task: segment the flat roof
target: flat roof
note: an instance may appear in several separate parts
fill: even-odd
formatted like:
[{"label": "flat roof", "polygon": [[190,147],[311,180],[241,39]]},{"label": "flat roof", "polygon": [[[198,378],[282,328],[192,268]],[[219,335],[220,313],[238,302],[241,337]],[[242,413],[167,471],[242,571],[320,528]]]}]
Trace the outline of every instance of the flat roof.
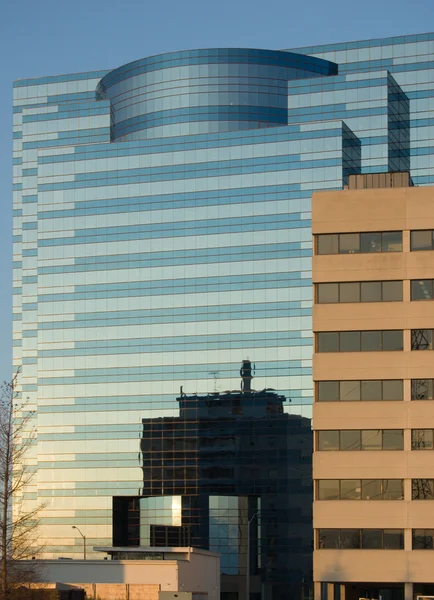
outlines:
[{"label": "flat roof", "polygon": [[216,557],[220,557],[219,553],[212,552],[204,549],[191,547],[160,547],[138,546],[116,547],[104,546],[102,547],[95,547],[92,549],[96,552],[104,552],[109,554],[117,552],[122,552],[134,554],[135,553],[158,554],[198,554]]}]

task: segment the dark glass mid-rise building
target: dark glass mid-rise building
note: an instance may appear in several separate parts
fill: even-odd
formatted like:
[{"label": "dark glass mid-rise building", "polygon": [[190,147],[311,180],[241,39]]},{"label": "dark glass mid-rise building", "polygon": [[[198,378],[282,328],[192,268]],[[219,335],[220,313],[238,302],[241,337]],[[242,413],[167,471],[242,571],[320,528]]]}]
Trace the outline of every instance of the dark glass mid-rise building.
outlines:
[{"label": "dark glass mid-rise building", "polygon": [[[219,509],[252,516],[258,509],[265,524],[264,485],[258,476],[239,472],[233,453],[242,460],[241,448],[218,448],[222,465],[211,462],[214,447],[205,448],[206,437],[222,439],[219,420],[235,432],[240,443],[248,438],[243,427],[272,421],[285,439],[294,441],[311,415],[312,379],[311,194],[318,190],[342,190],[350,175],[409,171],[415,186],[433,184],[434,33],[286,50],[222,49],[184,51],[146,58],[112,70],[18,80],[14,88],[14,365],[22,365],[21,391],[29,400],[38,434],[30,459],[37,475],[23,494],[28,507],[45,502],[40,534],[48,557],[81,556],[82,540],[75,537],[74,524],[86,534],[89,547],[111,545],[115,514],[124,519],[123,498],[137,516],[137,504],[155,512],[158,503],[181,502],[176,518],[155,522],[130,523],[131,539],[162,540],[179,534],[189,497],[207,497],[208,532],[196,533],[209,546]],[[181,435],[180,457],[196,453],[194,471],[174,471],[170,481],[158,477],[146,446],[159,427],[161,444],[195,410],[193,433]],[[239,388],[237,366],[247,356],[256,359],[255,388],[277,391],[255,396],[263,402],[272,397],[284,412],[259,416],[234,413],[227,420],[223,411],[250,407],[246,392],[225,393]],[[277,512],[287,503],[278,518],[287,557],[293,552],[292,479],[283,480],[278,470],[299,460],[287,446],[288,460],[269,465],[271,488],[283,485]],[[263,555],[264,542],[251,561],[263,583],[268,568],[276,574],[282,565]],[[244,544],[241,532],[231,534],[228,520],[226,534]],[[259,474],[266,465],[256,449]],[[299,567],[287,565],[288,582]],[[242,561],[226,566],[242,572]],[[265,540],[260,530],[261,520],[251,526]],[[267,446],[268,457],[280,451]],[[209,489],[205,475],[214,475]],[[195,435],[203,445],[193,447]],[[196,534],[187,526],[185,536]]]},{"label": "dark glass mid-rise building", "polygon": [[230,593],[245,592],[248,541],[250,548],[250,571],[254,585],[252,593],[264,593],[268,597],[288,594],[292,597],[301,597],[301,584],[312,580],[312,433],[309,419],[284,413],[285,397],[270,389],[256,391],[251,388],[253,373],[251,361],[244,360],[241,369],[242,389],[202,395],[182,395],[177,398],[180,416],[143,419],[143,437],[141,443],[143,462],[143,487],[139,498],[114,497],[113,544],[117,546],[175,546],[192,545],[221,553],[222,593],[228,598]]}]

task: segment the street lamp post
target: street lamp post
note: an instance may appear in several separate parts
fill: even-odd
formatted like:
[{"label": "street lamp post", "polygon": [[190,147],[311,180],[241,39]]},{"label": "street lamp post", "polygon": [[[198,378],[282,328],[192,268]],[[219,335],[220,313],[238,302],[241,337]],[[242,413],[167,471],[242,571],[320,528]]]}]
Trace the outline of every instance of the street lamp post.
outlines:
[{"label": "street lamp post", "polygon": [[246,600],[250,600],[250,526],[253,521],[260,514],[257,512],[248,520],[247,529],[247,554],[246,577]]},{"label": "street lamp post", "polygon": [[85,561],[86,559],[86,536],[84,535],[83,534],[78,527],[74,526],[72,526],[72,528],[77,530],[83,539],[83,557]]}]

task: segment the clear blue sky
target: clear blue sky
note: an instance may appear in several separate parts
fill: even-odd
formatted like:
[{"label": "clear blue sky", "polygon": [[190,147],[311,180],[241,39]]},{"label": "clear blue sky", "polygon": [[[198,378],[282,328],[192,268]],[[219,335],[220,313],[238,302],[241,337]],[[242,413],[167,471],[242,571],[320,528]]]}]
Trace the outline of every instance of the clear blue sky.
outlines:
[{"label": "clear blue sky", "polygon": [[249,47],[278,49],[317,44],[426,32],[434,29],[434,0],[99,0],[2,0],[0,16],[0,197],[2,209],[0,224],[0,264],[1,274],[0,297],[0,380],[9,379],[11,371],[11,197],[12,81],[21,78],[113,68],[136,59],[163,52],[185,49],[209,47]]}]

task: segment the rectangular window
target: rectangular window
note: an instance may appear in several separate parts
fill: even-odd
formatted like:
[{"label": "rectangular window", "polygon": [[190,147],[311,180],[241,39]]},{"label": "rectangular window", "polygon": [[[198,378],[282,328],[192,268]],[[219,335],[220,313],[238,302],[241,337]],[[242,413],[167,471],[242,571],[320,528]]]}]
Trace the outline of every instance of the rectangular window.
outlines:
[{"label": "rectangular window", "polygon": [[411,301],[433,300],[433,279],[427,279],[423,280],[411,280]]},{"label": "rectangular window", "polygon": [[318,353],[329,352],[348,352],[371,351],[402,351],[403,347],[403,334],[402,330],[385,330],[383,331],[355,331],[333,332],[320,332],[316,334]]},{"label": "rectangular window", "polygon": [[418,379],[411,380],[411,400],[434,400],[434,390],[433,379],[426,379],[422,380]]},{"label": "rectangular window", "polygon": [[412,432],[412,450],[433,450],[433,429],[413,429]]},{"label": "rectangular window", "polygon": [[412,532],[412,549],[417,550],[434,549],[434,529],[413,529]]},{"label": "rectangular window", "polygon": [[350,479],[352,480],[340,480],[340,499],[345,500],[359,500],[361,497],[361,480]]},{"label": "rectangular window", "polygon": [[[317,488],[317,492],[316,496],[317,500],[404,500],[403,484],[403,480],[396,479],[386,480],[371,480],[345,479],[343,480],[319,480],[316,482]],[[433,480],[423,480],[427,482]]]},{"label": "rectangular window", "polygon": [[402,281],[370,281],[368,282],[317,283],[316,286],[316,300],[317,304],[332,303],[386,302],[402,301]]},{"label": "rectangular window", "polygon": [[[404,531],[401,529],[318,529],[316,539],[317,549],[404,549]],[[413,531],[424,532],[424,537],[428,538],[431,534],[431,544],[433,536],[433,530],[415,530]],[[415,548],[413,541],[413,548]]]},{"label": "rectangular window", "polygon": [[336,431],[318,431],[318,451],[334,451],[339,450],[339,431],[335,430]]},{"label": "rectangular window", "polygon": [[360,393],[360,381],[341,381],[339,386],[340,392],[340,400],[345,401],[360,401],[361,398]]},{"label": "rectangular window", "polygon": [[339,352],[339,332],[322,332],[317,334],[317,353],[332,352]]},{"label": "rectangular window", "polygon": [[383,450],[403,450],[403,430],[323,430],[317,432],[317,447],[318,451],[334,451]]},{"label": "rectangular window", "polygon": [[347,303],[360,302],[360,284],[357,282],[348,282],[344,283],[339,283],[339,303]]},{"label": "rectangular window", "polygon": [[361,434],[360,430],[340,430],[340,445],[339,449],[343,451],[357,451],[361,449]]},{"label": "rectangular window", "polygon": [[316,251],[317,255],[332,254],[376,253],[383,252],[402,252],[402,231],[393,231],[391,232],[377,232],[355,233],[325,234],[320,234],[316,236]]},{"label": "rectangular window", "polygon": [[411,350],[433,350],[433,329],[417,329],[411,331]]},{"label": "rectangular window", "polygon": [[322,234],[317,236],[317,254],[321,255],[324,254],[339,254],[339,238],[338,234]]},{"label": "rectangular window", "polygon": [[[403,380],[366,380],[360,381],[350,380],[348,381],[325,381],[317,382],[317,401],[375,401],[386,400],[390,401],[403,400]],[[412,389],[418,389],[419,393],[432,394],[432,380],[428,380],[429,387],[426,380],[417,385],[412,383]],[[420,380],[413,380],[414,382]]]},{"label": "rectangular window", "polygon": [[434,479],[412,479],[412,500],[430,500],[434,499]]},{"label": "rectangular window", "polygon": [[420,230],[418,231],[412,231],[410,235],[410,247],[411,251],[419,251],[432,250],[434,246],[433,242],[434,238],[434,230]]},{"label": "rectangular window", "polygon": [[339,381],[321,381],[323,382],[318,382],[317,387],[317,401],[339,401]]},{"label": "rectangular window", "polygon": [[317,500],[335,500],[339,499],[340,495],[339,488],[339,480],[318,480],[317,483]]}]

